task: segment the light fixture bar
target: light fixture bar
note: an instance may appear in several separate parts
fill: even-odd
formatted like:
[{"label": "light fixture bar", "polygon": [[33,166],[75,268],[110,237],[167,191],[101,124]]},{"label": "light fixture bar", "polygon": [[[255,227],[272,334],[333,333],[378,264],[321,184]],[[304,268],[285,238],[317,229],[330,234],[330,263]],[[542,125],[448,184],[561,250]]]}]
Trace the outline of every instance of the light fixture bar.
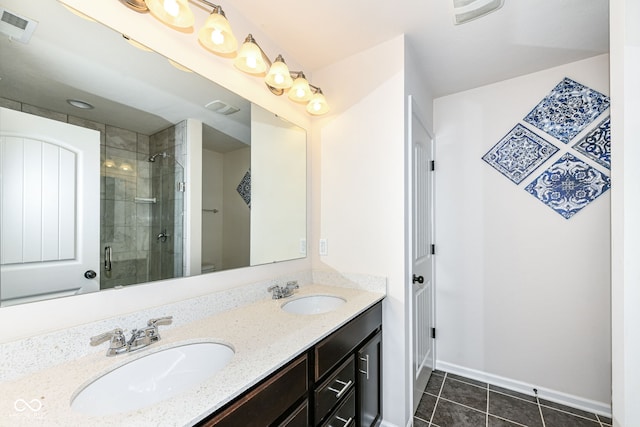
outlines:
[{"label": "light fixture bar", "polygon": [[[279,96],[288,91],[288,96],[292,101],[300,103],[307,103],[307,111],[314,116],[324,114],[330,110],[320,87],[310,85],[302,71],[290,71],[285,63],[284,58],[280,55],[272,62],[250,33],[238,51],[237,42],[222,7],[207,0],[119,0],[122,4],[139,13],[150,13],[160,21],[176,30],[184,32],[191,32],[195,21],[195,17],[188,3],[198,3],[212,8],[210,15],[198,33],[198,41],[204,48],[213,53],[225,57],[231,58],[235,56],[234,65],[240,70],[249,74],[263,77],[266,85],[272,93]],[[489,1],[503,1],[501,0],[453,0],[458,2]]]}]

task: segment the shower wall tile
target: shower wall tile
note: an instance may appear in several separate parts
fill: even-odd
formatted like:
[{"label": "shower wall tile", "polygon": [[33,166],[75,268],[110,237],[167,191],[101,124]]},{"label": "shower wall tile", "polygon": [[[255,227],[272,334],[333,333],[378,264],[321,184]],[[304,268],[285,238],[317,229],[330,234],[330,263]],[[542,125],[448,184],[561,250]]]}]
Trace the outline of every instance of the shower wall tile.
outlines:
[{"label": "shower wall tile", "polygon": [[136,251],[149,251],[151,232],[151,227],[137,226],[136,229]]},{"label": "shower wall tile", "polygon": [[62,122],[67,122],[67,115],[65,114],[56,112],[31,105],[27,104],[22,104],[22,112],[23,112],[50,119]]},{"label": "shower wall tile", "polygon": [[566,219],[570,218],[609,189],[611,179],[599,171],[570,154],[566,153],[557,161],[525,188],[525,190],[541,201]]},{"label": "shower wall tile", "polygon": [[611,152],[610,121],[610,117],[608,116],[603,120],[583,138],[576,143],[572,148],[598,163],[599,164],[609,169],[611,168]]},{"label": "shower wall tile", "polygon": [[136,151],[139,153],[143,154],[147,157],[151,154],[150,151],[150,140],[149,136],[140,134],[137,134],[137,144]]},{"label": "shower wall tile", "polygon": [[70,115],[68,117],[68,123],[89,129],[100,131],[101,135],[101,144],[104,144],[105,134],[106,130],[106,126],[105,124],[86,119]]},{"label": "shower wall tile", "polygon": [[577,134],[592,122],[609,107],[610,101],[609,97],[598,92],[568,78],[564,78],[523,120],[566,144],[570,142]]},{"label": "shower wall tile", "polygon": [[152,189],[152,183],[151,179],[147,178],[138,177],[136,181],[137,183],[136,197],[149,198],[156,197]]},{"label": "shower wall tile", "polygon": [[151,213],[153,204],[139,203],[136,206],[136,226],[148,227],[152,225],[152,220]]},{"label": "shower wall tile", "polygon": [[17,111],[22,111],[22,103],[18,101],[13,100],[6,98],[0,97],[0,107],[2,107]]},{"label": "shower wall tile", "polygon": [[118,148],[124,150],[135,152],[137,145],[137,133],[132,131],[108,125],[106,127],[106,145],[109,147]]}]

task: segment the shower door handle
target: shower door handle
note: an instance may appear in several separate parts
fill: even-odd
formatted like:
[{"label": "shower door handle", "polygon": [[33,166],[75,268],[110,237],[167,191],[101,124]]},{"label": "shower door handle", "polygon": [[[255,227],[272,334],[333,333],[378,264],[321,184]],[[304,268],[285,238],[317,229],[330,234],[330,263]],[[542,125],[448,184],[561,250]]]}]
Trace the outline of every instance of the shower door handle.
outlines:
[{"label": "shower door handle", "polygon": [[109,245],[105,247],[104,260],[104,267],[105,271],[111,271],[112,267],[111,263],[112,253],[112,249]]}]

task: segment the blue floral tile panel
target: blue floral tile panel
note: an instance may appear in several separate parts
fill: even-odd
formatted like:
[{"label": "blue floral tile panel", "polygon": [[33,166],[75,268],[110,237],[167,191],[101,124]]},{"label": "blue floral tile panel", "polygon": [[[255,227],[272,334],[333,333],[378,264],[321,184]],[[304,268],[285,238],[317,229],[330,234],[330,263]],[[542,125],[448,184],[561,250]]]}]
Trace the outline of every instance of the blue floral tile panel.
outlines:
[{"label": "blue floral tile panel", "polygon": [[570,142],[578,133],[591,123],[603,112],[609,107],[610,101],[609,97],[568,78],[564,78],[523,120],[566,144]]},{"label": "blue floral tile panel", "polygon": [[578,159],[569,153],[566,153],[524,189],[566,219],[570,218],[609,189],[610,185],[610,178],[601,172]]},{"label": "blue floral tile panel", "polygon": [[610,117],[608,116],[601,122],[583,138],[573,145],[573,149],[583,154],[608,169],[611,169],[610,145],[611,147],[610,128]]},{"label": "blue floral tile panel", "polygon": [[251,172],[249,169],[245,174],[236,189],[236,190],[250,209],[251,205]]},{"label": "blue floral tile panel", "polygon": [[521,182],[537,168],[559,150],[559,149],[522,125],[518,124],[481,158],[512,181],[517,184]]}]

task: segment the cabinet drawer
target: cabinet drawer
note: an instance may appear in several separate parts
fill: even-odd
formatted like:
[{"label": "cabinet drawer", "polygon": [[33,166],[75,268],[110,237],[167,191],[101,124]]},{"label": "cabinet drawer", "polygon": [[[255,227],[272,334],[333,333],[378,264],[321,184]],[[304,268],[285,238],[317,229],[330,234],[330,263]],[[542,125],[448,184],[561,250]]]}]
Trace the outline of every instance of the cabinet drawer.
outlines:
[{"label": "cabinet drawer", "polygon": [[323,425],[323,427],[355,427],[356,400],[355,395],[355,390],[352,390],[344,402],[340,406]]},{"label": "cabinet drawer", "polygon": [[318,381],[322,376],[326,374],[349,353],[353,351],[361,342],[380,327],[382,319],[382,304],[378,303],[335,332],[315,346],[315,381]]},{"label": "cabinet drawer", "polygon": [[307,358],[306,354],[291,363],[273,376],[257,386],[228,407],[201,424],[202,426],[233,427],[241,426],[246,427],[262,427],[273,423],[308,391],[308,371]]},{"label": "cabinet drawer", "polygon": [[354,357],[353,355],[338,368],[334,374],[317,388],[314,394],[315,410],[315,424],[317,425],[347,393],[353,389],[355,382],[355,366]]}]

